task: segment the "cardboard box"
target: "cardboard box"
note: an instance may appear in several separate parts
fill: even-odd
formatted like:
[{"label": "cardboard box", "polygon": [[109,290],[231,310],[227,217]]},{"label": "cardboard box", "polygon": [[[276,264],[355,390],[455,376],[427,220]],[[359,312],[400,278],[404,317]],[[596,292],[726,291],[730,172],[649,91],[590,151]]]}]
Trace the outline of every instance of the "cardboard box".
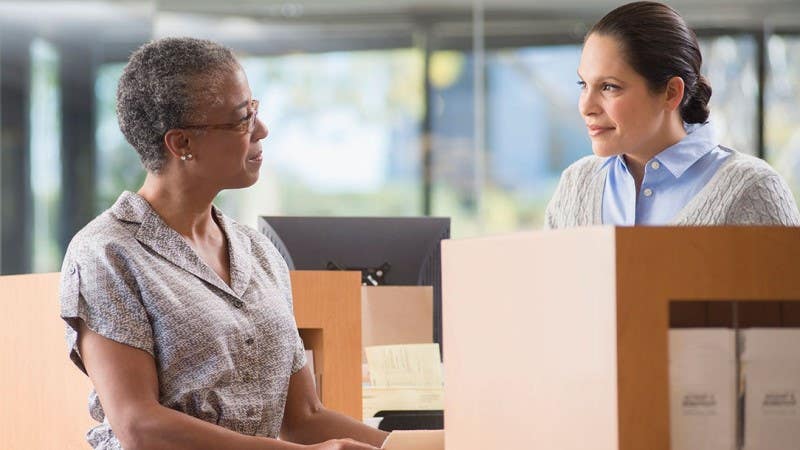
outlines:
[{"label": "cardboard box", "polygon": [[362,348],[370,346],[429,343],[433,342],[433,292],[431,286],[367,286],[362,288]]},{"label": "cardboard box", "polygon": [[735,333],[731,329],[720,328],[716,329],[674,329],[669,331],[670,413],[671,450],[736,450],[736,356]]},{"label": "cardboard box", "polygon": [[744,449],[749,450],[783,450],[800,448],[800,358],[800,329],[787,329],[750,329],[742,332],[742,343],[743,351],[741,359],[742,379],[745,391],[744,414]]}]

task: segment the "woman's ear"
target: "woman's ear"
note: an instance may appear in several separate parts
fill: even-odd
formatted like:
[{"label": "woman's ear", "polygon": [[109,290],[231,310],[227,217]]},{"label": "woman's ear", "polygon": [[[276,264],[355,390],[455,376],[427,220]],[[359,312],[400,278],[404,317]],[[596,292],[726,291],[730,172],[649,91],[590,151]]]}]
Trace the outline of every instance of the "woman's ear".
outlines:
[{"label": "woman's ear", "polygon": [[191,153],[189,146],[189,139],[185,130],[177,129],[170,129],[165,134],[163,140],[164,145],[168,153],[174,158],[179,159],[183,156]]},{"label": "woman's ear", "polygon": [[674,76],[667,82],[666,93],[666,106],[668,110],[673,111],[679,108],[683,99],[685,87],[682,77]]}]

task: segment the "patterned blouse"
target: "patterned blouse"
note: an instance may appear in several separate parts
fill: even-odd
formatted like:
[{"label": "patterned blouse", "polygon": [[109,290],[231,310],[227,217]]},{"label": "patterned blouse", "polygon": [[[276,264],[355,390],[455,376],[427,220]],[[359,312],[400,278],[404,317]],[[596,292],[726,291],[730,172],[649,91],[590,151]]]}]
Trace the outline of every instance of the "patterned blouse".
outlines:
[{"label": "patterned blouse", "polygon": [[[67,323],[67,339],[71,360],[85,373],[76,342],[79,317],[93,331],[111,340],[146,351],[154,358],[158,374],[160,404],[243,434],[277,437],[282,422],[290,376],[306,365],[305,354],[293,315],[290,281],[287,266],[269,240],[252,229],[237,223],[214,208],[213,212],[225,233],[229,248],[231,281],[230,287],[205,264],[177,232],[166,225],[145,199],[134,193],[124,192],[112,207],[92,221],[72,239],[63,262],[60,294],[61,316]],[[96,393],[89,396],[89,414],[101,424],[88,431],[87,439],[94,449],[121,449],[109,425]]]}]

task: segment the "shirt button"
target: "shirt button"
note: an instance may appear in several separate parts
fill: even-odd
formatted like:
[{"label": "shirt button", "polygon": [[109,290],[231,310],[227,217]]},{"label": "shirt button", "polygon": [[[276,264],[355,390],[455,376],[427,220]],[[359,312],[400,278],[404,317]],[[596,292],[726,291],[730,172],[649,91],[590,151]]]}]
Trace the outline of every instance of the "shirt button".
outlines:
[{"label": "shirt button", "polygon": [[647,188],[645,189],[644,189],[643,193],[645,197],[649,197],[652,196],[653,192],[652,189],[648,188]]},{"label": "shirt button", "polygon": [[252,338],[247,338],[245,341],[246,344],[248,345],[252,345],[254,343],[254,339],[251,337]]},{"label": "shirt button", "polygon": [[243,301],[237,300],[233,302],[233,306],[238,309],[241,309],[244,305]]},{"label": "shirt button", "polygon": [[652,169],[657,170],[660,168],[660,163],[657,161],[655,161],[651,163],[651,167]]},{"label": "shirt button", "polygon": [[74,274],[76,271],[76,266],[74,264],[69,266],[69,272],[70,274]]}]

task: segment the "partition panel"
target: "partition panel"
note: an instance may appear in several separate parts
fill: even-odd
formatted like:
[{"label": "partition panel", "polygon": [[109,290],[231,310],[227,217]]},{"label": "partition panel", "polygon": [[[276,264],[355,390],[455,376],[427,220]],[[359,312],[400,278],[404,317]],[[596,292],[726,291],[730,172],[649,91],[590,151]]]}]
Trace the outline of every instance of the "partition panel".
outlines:
[{"label": "partition panel", "polygon": [[738,306],[738,319],[744,323],[766,321],[793,324],[800,299],[800,228],[758,227],[591,227],[514,234],[505,236],[448,241],[443,244],[443,278],[444,332],[449,344],[445,349],[446,401],[446,445],[448,450],[482,450],[488,448],[531,448],[645,450],[670,449],[668,339],[671,301],[676,321],[726,322],[733,318],[731,305]]}]

